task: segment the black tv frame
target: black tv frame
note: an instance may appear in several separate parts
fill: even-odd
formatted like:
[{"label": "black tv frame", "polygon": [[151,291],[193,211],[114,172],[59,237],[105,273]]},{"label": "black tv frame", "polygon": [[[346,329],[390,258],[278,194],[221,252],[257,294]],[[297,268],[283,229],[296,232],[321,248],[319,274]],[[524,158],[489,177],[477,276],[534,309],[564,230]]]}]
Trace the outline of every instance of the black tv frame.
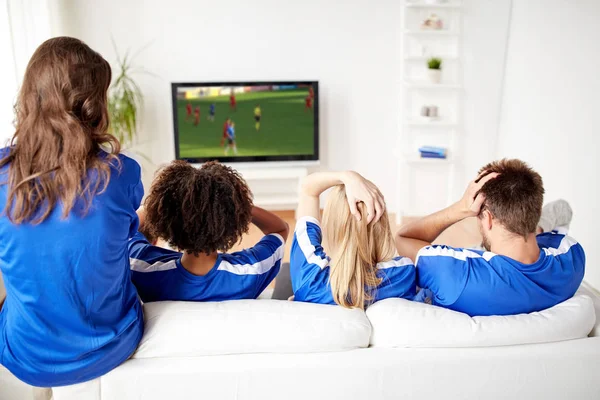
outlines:
[{"label": "black tv frame", "polygon": [[[190,163],[202,163],[214,160],[227,163],[234,162],[260,162],[283,161],[319,161],[319,81],[244,81],[242,82],[171,82],[172,94],[172,107],[173,115],[174,135],[176,159],[186,161]],[[313,154],[301,155],[253,156],[234,156],[230,157],[226,156],[189,158],[180,157],[179,145],[179,136],[177,108],[177,92],[179,88],[190,87],[215,86],[262,86],[295,85],[313,85],[314,95],[313,111],[314,113],[314,147]]]}]

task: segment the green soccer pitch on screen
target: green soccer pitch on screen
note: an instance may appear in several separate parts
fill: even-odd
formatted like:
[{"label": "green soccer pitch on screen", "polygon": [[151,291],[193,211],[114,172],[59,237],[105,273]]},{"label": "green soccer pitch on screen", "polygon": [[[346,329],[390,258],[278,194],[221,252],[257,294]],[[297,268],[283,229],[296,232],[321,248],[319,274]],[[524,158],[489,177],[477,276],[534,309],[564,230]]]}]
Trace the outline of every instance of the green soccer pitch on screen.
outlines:
[{"label": "green soccer pitch on screen", "polygon": [[172,89],[176,158],[196,163],[214,160],[230,162],[295,161],[307,161],[318,160],[319,131],[318,126],[318,81],[304,81],[302,82],[240,82],[210,83],[172,83]]}]

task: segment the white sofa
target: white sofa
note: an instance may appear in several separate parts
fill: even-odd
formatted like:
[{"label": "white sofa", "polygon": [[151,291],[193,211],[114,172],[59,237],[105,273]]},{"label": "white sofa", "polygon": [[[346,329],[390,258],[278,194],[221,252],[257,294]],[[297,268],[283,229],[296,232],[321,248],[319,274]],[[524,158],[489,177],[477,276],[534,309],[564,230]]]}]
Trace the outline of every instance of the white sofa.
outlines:
[{"label": "white sofa", "polygon": [[[72,397],[81,400],[160,400],[199,399],[231,400],[278,399],[449,399],[600,399],[600,323],[594,318],[594,311],[600,318],[600,297],[584,285],[575,298],[552,309],[524,316],[471,318],[464,315],[422,304],[401,304],[399,299],[378,303],[365,312],[337,307],[269,300],[214,303],[157,303],[146,305],[146,333],[135,356],[114,371],[86,386],[85,391]],[[0,371],[0,400],[31,399],[30,389],[19,383],[5,371]],[[530,344],[508,345],[516,342]]]}]

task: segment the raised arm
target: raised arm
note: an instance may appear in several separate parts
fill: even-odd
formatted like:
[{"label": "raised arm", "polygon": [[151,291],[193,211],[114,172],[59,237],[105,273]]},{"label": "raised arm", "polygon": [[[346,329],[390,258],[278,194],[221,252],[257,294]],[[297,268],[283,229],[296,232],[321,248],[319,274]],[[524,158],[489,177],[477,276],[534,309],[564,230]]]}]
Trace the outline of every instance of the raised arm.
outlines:
[{"label": "raised arm", "polygon": [[334,186],[342,184],[346,186],[346,190],[347,198],[351,212],[358,219],[360,219],[356,204],[359,202],[364,202],[367,208],[368,214],[368,222],[377,221],[381,218],[385,209],[385,204],[383,196],[377,187],[359,174],[353,171],[347,171],[343,172],[322,172],[314,173],[304,178],[301,186],[298,213],[298,217],[309,216],[320,220],[320,207],[319,196],[326,190]]},{"label": "raised arm", "polygon": [[276,215],[259,207],[254,206],[252,210],[252,223],[258,227],[265,235],[274,234],[279,234],[285,242],[288,236],[289,230],[289,225],[282,219]]},{"label": "raised arm", "polygon": [[445,230],[452,225],[468,217],[477,216],[485,200],[484,196],[478,192],[487,181],[496,177],[496,173],[488,174],[484,172],[475,180],[470,183],[461,200],[442,210],[430,215],[401,226],[396,235],[396,246],[399,254],[410,258],[416,262],[416,256],[420,249],[429,245]]}]

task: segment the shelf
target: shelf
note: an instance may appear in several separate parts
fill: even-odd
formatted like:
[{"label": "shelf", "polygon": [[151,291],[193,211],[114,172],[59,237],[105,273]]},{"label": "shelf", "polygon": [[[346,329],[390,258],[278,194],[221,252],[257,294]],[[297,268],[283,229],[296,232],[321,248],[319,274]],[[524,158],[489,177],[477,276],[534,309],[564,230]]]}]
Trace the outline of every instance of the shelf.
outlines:
[{"label": "shelf", "polygon": [[440,165],[448,165],[453,163],[452,155],[448,155],[446,159],[430,158],[421,158],[419,154],[410,154],[404,156],[405,161],[410,164],[417,164]]},{"label": "shelf", "polygon": [[423,8],[444,9],[458,9],[462,8],[462,4],[450,3],[431,4],[425,3],[406,3],[406,8]]},{"label": "shelf", "polygon": [[432,55],[430,56],[405,56],[403,59],[407,61],[426,61],[433,57],[441,58],[444,61],[458,61],[458,57],[454,56]]},{"label": "shelf", "polygon": [[405,125],[412,127],[438,128],[454,128],[458,125],[456,122],[441,120],[434,120],[430,121],[424,120],[412,120],[405,122]]},{"label": "shelf", "polygon": [[445,84],[441,83],[437,84],[426,82],[406,82],[406,81],[402,83],[408,88],[417,89],[451,90],[458,90],[462,89],[462,85],[456,84]]},{"label": "shelf", "polygon": [[402,32],[407,35],[424,36],[446,36],[451,37],[460,35],[458,34],[460,33],[454,31],[440,30],[406,30]]}]

